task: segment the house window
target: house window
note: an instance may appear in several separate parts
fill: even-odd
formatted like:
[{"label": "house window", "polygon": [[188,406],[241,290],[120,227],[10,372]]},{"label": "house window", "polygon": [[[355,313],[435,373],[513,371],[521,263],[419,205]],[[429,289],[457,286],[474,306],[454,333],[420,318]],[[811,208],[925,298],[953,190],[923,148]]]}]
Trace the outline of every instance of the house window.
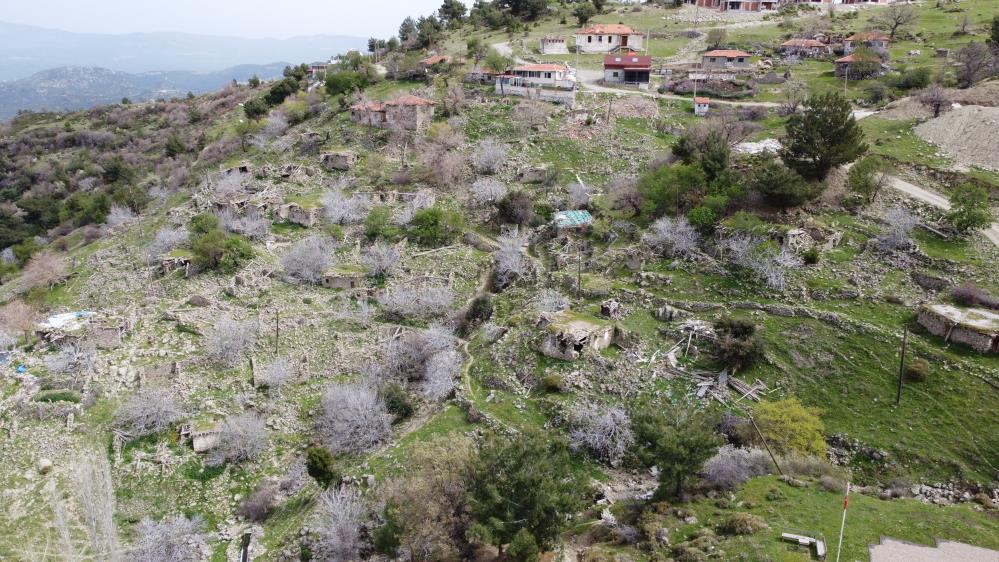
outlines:
[{"label": "house window", "polygon": [[619,77],[619,72],[615,71],[612,73],[612,77],[617,78]]},{"label": "house window", "polygon": [[603,36],[598,36],[598,42],[601,43],[603,42]]},{"label": "house window", "polygon": [[716,62],[716,58],[714,57],[710,57],[709,60],[709,62]]},{"label": "house window", "polygon": [[546,72],[545,74],[545,78],[547,79],[551,79],[552,77],[552,73],[550,72]]},{"label": "house window", "polygon": [[613,43],[614,36],[608,36],[608,43]]},{"label": "house window", "polygon": [[587,36],[587,43],[592,43],[593,37],[591,36]]},{"label": "house window", "polygon": [[739,57],[738,60],[739,63],[745,62],[744,57]]}]

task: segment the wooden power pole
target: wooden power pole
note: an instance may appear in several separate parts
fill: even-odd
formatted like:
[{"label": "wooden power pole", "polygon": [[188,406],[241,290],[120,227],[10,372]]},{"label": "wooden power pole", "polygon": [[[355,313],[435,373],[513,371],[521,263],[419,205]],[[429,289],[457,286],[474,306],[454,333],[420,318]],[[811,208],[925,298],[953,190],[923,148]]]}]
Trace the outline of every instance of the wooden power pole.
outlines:
[{"label": "wooden power pole", "polygon": [[903,338],[901,346],[899,368],[896,402],[896,406],[900,405],[900,402],[903,384],[905,362],[905,358],[907,343],[907,337],[908,333],[907,326],[904,325]]}]

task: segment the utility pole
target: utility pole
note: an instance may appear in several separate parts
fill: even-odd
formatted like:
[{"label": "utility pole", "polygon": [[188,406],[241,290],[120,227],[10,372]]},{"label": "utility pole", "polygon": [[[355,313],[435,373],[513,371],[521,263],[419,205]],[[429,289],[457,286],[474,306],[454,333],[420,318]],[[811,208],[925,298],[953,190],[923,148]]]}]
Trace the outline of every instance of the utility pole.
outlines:
[{"label": "utility pole", "polygon": [[904,326],[903,337],[900,354],[899,373],[896,400],[895,406],[899,406],[902,392],[904,371],[907,342],[907,337],[908,333],[907,326]]},{"label": "utility pole", "polygon": [[280,331],[280,310],[276,308],[275,323],[275,355],[278,355],[279,351]]},{"label": "utility pole", "polygon": [[772,460],[780,475],[783,476],[783,473],[766,439],[759,428],[751,414],[747,414],[749,419],[757,433],[761,439],[767,450]]},{"label": "utility pole", "polygon": [[577,275],[576,298],[580,298],[581,290],[581,275],[582,253],[582,243],[581,240],[577,249]]}]

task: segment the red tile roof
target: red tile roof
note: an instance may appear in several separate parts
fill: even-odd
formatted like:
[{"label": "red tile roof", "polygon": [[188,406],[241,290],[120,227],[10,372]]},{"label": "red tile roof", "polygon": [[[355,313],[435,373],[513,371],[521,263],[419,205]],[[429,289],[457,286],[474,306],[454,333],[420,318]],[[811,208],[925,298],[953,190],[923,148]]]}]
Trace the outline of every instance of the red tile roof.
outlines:
[{"label": "red tile roof", "polygon": [[836,63],[847,63],[867,61],[870,62],[880,62],[880,57],[876,56],[858,57],[857,53],[852,53],[852,54],[845,56],[834,61]]},{"label": "red tile roof", "polygon": [[586,28],[582,29],[576,33],[579,34],[606,35],[629,35],[637,33],[634,30],[627,26],[620,24],[596,24]]},{"label": "red tile roof", "polygon": [[781,46],[787,47],[811,48],[816,47],[821,48],[826,46],[825,44],[819,41],[812,39],[795,38],[784,42]]},{"label": "red tile roof", "polygon": [[384,104],[376,102],[366,102],[360,103],[351,106],[351,110],[360,111],[370,111],[379,112],[384,111]]},{"label": "red tile roof", "polygon": [[885,41],[889,40],[889,36],[875,31],[868,31],[866,32],[860,32],[850,36],[846,39],[853,41]]},{"label": "red tile roof", "polygon": [[565,66],[558,64],[529,64],[515,67],[511,70],[516,71],[543,72],[556,72],[561,71],[563,72],[569,70]]},{"label": "red tile roof", "polygon": [[705,97],[694,97],[693,100],[695,104],[708,104],[710,103],[710,99]]},{"label": "red tile roof", "polygon": [[750,57],[750,54],[740,50],[714,50],[706,52],[701,56],[712,57],[725,57],[729,58],[736,57]]},{"label": "red tile roof", "polygon": [[433,101],[412,95],[406,95],[395,99],[385,102],[384,106],[418,106],[437,105]]},{"label": "red tile roof", "polygon": [[630,53],[626,55],[607,55],[604,59],[604,68],[627,68],[631,69],[636,68],[646,69],[651,68],[652,60],[652,56],[641,56]]},{"label": "red tile roof", "polygon": [[451,63],[451,57],[446,55],[435,55],[426,59],[420,60],[421,64],[428,66],[432,66],[439,63]]}]

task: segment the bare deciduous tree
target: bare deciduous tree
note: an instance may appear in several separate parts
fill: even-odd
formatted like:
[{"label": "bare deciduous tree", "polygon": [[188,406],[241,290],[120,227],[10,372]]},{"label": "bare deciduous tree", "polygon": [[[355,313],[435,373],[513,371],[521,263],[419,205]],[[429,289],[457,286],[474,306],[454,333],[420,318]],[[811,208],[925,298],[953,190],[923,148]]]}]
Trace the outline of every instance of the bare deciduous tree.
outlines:
[{"label": "bare deciduous tree", "polygon": [[231,367],[237,365],[243,358],[245,352],[255,343],[257,334],[255,321],[250,320],[240,321],[224,315],[216,324],[206,337],[205,344],[206,355],[214,362]]},{"label": "bare deciduous tree", "polygon": [[355,385],[343,383],[335,383],[327,388],[322,400],[322,411],[319,416],[317,427],[324,442],[332,452],[361,452],[382,441],[389,435],[392,417],[375,389],[366,385]]},{"label": "bare deciduous tree", "polygon": [[85,453],[76,461],[73,472],[74,488],[80,504],[80,516],[95,559],[117,560],[119,555],[117,526],[114,521],[115,499],[111,476],[111,471],[107,456],[95,453]]},{"label": "bare deciduous tree", "polygon": [[635,441],[631,428],[631,420],[625,411],[619,407],[588,402],[577,406],[569,414],[570,434],[570,443],[576,450],[586,450],[596,458],[613,466],[617,466],[627,450]]},{"label": "bare deciduous tree", "polygon": [[137,437],[162,432],[184,417],[184,413],[177,404],[172,393],[162,388],[149,388],[141,390],[134,394],[119,407],[115,416],[115,425],[132,436]]},{"label": "bare deciduous tree", "polygon": [[322,201],[326,218],[335,224],[352,224],[361,222],[366,218],[371,206],[370,200],[366,197],[355,194],[349,196],[338,190],[333,190],[325,194]]},{"label": "bare deciduous tree", "polygon": [[567,298],[556,290],[552,289],[542,289],[536,293],[531,302],[536,312],[540,313],[549,312],[557,312],[569,308],[570,303]]},{"label": "bare deciduous tree", "polygon": [[363,261],[364,265],[368,268],[370,274],[379,277],[388,277],[396,273],[400,268],[400,251],[394,246],[380,242],[377,242],[366,250],[364,254]]},{"label": "bare deciduous tree", "polygon": [[473,158],[473,164],[475,168],[479,173],[492,175],[498,173],[505,163],[508,155],[508,148],[494,139],[486,139],[479,144]]},{"label": "bare deciduous tree", "polygon": [[233,172],[223,173],[211,188],[212,197],[216,200],[223,201],[232,199],[242,194],[245,190],[251,179],[250,174],[239,171],[231,171]]},{"label": "bare deciduous tree", "polygon": [[957,66],[957,75],[958,85],[962,88],[967,88],[986,76],[993,70],[993,56],[987,46],[978,42],[972,42],[955,52],[955,62]]},{"label": "bare deciduous tree", "polygon": [[147,246],[146,251],[147,261],[152,262],[160,258],[162,255],[182,246],[188,242],[189,238],[189,233],[187,229],[183,227],[163,227],[157,231],[152,242]]},{"label": "bare deciduous tree", "polygon": [[182,516],[172,516],[159,521],[154,521],[148,517],[141,520],[135,527],[135,538],[130,556],[138,562],[188,562],[201,559],[208,548],[207,536],[204,532],[204,524],[200,517],[189,518]]},{"label": "bare deciduous tree", "polygon": [[11,332],[21,332],[24,336],[25,342],[27,342],[38,321],[38,313],[33,307],[20,300],[14,300],[0,308],[0,324]]},{"label": "bare deciduous tree", "polygon": [[918,223],[918,219],[902,207],[892,207],[885,213],[885,224],[876,240],[877,245],[883,250],[889,251],[908,248],[912,245],[911,234]]},{"label": "bare deciduous tree", "polygon": [[457,350],[447,350],[435,354],[426,362],[424,378],[421,389],[424,396],[430,400],[442,400],[448,397],[454,390],[457,378],[461,371],[463,360],[462,356]]},{"label": "bare deciduous tree", "polygon": [[915,97],[920,103],[934,111],[934,117],[938,117],[942,113],[951,109],[951,103],[945,91],[937,84],[932,84],[918,93]]},{"label": "bare deciduous tree", "polygon": [[889,30],[889,40],[893,42],[898,31],[914,23],[918,20],[918,15],[913,6],[905,3],[892,3],[879,15],[871,20]]},{"label": "bare deciduous tree", "polygon": [[334,245],[330,238],[314,235],[297,242],[281,257],[281,266],[290,277],[309,283],[318,283],[322,278],[323,273],[329,268],[333,261],[332,253]]},{"label": "bare deciduous tree", "polygon": [[580,183],[572,183],[567,188],[567,201],[570,208],[575,209],[581,209],[588,206],[590,202],[590,194],[586,186]]},{"label": "bare deciduous tree", "polygon": [[239,216],[228,210],[226,210],[218,214],[220,225],[226,231],[242,235],[252,240],[259,241],[263,240],[268,236],[271,227],[271,223],[256,207],[250,207],[243,216]]},{"label": "bare deciduous tree", "polygon": [[342,485],[338,488],[330,487],[319,496],[319,524],[317,525],[319,537],[313,549],[313,555],[321,560],[340,561],[360,560],[361,529],[368,519],[368,509],[358,490],[354,487]]},{"label": "bare deciduous tree", "polygon": [[606,189],[613,208],[621,210],[630,209],[636,214],[640,213],[643,199],[638,189],[636,178],[629,176],[618,176],[609,182]]},{"label": "bare deciduous tree", "polygon": [[698,248],[699,236],[697,232],[689,223],[686,218],[681,216],[676,218],[664,217],[657,220],[651,225],[650,231],[642,238],[653,248],[661,254],[673,257],[687,257],[695,253]]},{"label": "bare deciduous tree", "polygon": [[806,83],[800,80],[796,80],[792,79],[787,81],[783,86],[784,98],[779,108],[778,113],[785,116],[795,114],[801,106],[806,100],[808,96],[808,87]]},{"label": "bare deciduous tree", "polygon": [[779,291],[786,289],[788,272],[801,266],[804,262],[801,258],[786,248],[779,248],[771,242],[765,241],[758,237],[740,233],[722,240],[719,246],[732,264],[750,270],[770,288]]},{"label": "bare deciduous tree", "polygon": [[713,457],[706,462],[702,470],[702,475],[709,484],[715,487],[723,489],[732,489],[753,477],[766,475],[770,473],[773,465],[771,460],[765,451],[754,448],[737,448],[731,445],[725,445]]},{"label": "bare deciduous tree", "polygon": [[507,192],[507,188],[502,182],[495,178],[489,177],[476,180],[471,187],[471,191],[473,199],[478,205],[486,205],[493,204],[503,198]]},{"label": "bare deciduous tree", "polygon": [[51,287],[67,278],[70,272],[69,265],[64,257],[51,251],[43,251],[34,255],[25,267],[22,273],[21,280],[25,289],[29,290],[38,287]]},{"label": "bare deciduous tree", "polygon": [[290,380],[294,372],[293,364],[287,357],[279,357],[268,363],[263,365],[254,372],[254,383],[258,386],[273,390],[277,390]]},{"label": "bare deciduous tree", "polygon": [[379,298],[379,302],[386,312],[393,315],[403,317],[428,317],[442,314],[450,308],[454,300],[454,291],[449,287],[442,285],[396,285],[386,290]]},{"label": "bare deciduous tree", "polygon": [[263,419],[254,414],[245,413],[228,417],[221,425],[217,444],[210,452],[206,464],[210,466],[219,466],[227,462],[238,463],[256,459],[263,453],[267,444],[267,431]]},{"label": "bare deciduous tree", "polygon": [[527,242],[527,237],[514,234],[506,234],[497,238],[500,248],[494,253],[495,263],[495,284],[497,288],[502,289],[527,275],[530,271],[530,263],[524,252],[524,247]]},{"label": "bare deciduous tree", "polygon": [[111,208],[106,219],[106,225],[110,228],[114,228],[126,224],[128,224],[136,220],[137,216],[129,207],[114,205]]}]

